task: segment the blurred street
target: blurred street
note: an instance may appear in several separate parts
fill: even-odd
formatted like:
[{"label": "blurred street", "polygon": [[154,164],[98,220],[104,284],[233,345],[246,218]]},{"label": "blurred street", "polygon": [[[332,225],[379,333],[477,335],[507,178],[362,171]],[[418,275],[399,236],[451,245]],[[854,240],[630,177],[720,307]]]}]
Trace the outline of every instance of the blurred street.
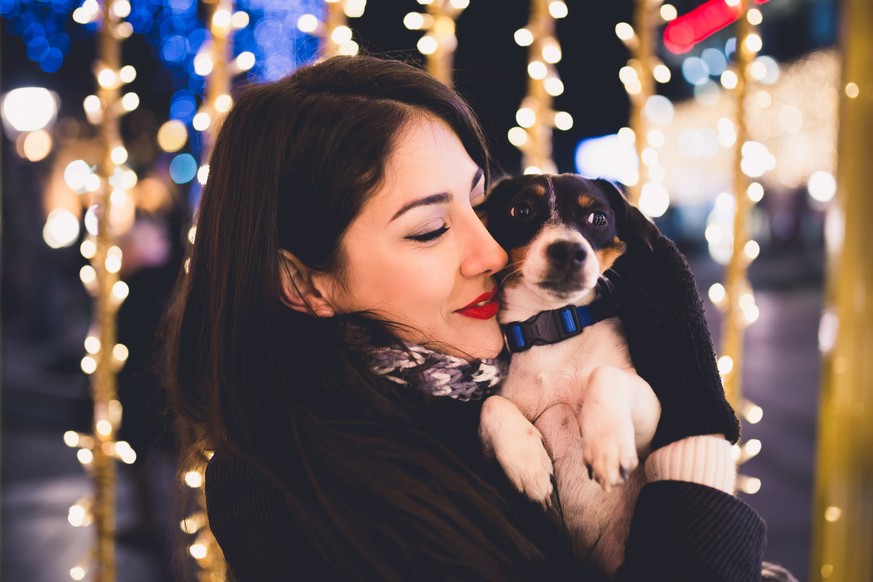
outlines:
[{"label": "blurred street", "polygon": [[[807,578],[819,366],[817,331],[822,302],[821,257],[817,251],[762,255],[752,266],[750,275],[760,309],[760,319],[747,330],[743,394],[765,410],[760,424],[744,426],[743,440],[757,438],[763,443],[760,455],[741,466],[741,473],[761,479],[761,491],[744,498],[765,517],[769,528],[768,560],[784,564],[802,580]],[[70,429],[87,429],[87,383],[78,368],[80,339],[71,340],[68,347],[24,344],[17,340],[14,328],[3,329],[2,550],[0,578],[7,582],[57,582],[70,579],[68,570],[88,556],[94,528],[73,528],[66,519],[70,505],[90,492],[90,482],[71,449],[63,443],[63,433]],[[172,460],[155,453],[148,463],[146,472],[153,494],[149,507],[159,531],[145,529],[134,473],[129,466],[119,466],[119,509],[118,582],[155,582],[176,579],[169,566],[184,548],[171,549],[160,542],[161,532],[172,531]],[[702,255],[692,255],[691,262],[704,296],[710,284],[720,280],[723,270]],[[716,346],[718,342],[718,315],[705,300]],[[66,353],[67,362],[57,354]]]}]

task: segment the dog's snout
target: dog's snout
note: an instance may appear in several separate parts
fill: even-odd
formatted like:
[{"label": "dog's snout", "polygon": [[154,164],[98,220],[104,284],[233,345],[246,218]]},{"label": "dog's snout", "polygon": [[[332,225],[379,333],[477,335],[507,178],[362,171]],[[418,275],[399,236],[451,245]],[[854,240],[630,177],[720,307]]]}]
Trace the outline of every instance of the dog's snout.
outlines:
[{"label": "dog's snout", "polygon": [[558,241],[552,243],[547,247],[546,252],[549,259],[556,265],[564,265],[568,266],[577,265],[581,265],[585,260],[587,256],[587,251],[584,246],[580,243],[572,241]]}]

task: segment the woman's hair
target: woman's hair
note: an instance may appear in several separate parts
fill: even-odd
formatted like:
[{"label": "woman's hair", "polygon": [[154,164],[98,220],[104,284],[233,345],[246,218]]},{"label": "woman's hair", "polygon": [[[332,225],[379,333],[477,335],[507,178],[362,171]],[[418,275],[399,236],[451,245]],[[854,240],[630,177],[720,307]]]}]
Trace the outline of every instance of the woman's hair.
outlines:
[{"label": "woman's hair", "polygon": [[[375,375],[342,339],[342,317],[320,318],[292,311],[281,300],[280,249],[286,249],[312,269],[332,273],[342,268],[341,242],[344,232],[382,182],[386,163],[398,138],[410,122],[422,116],[440,119],[455,132],[471,158],[488,173],[488,157],[483,134],[470,108],[457,93],[413,65],[371,57],[334,57],[303,68],[277,82],[247,87],[238,96],[217,137],[197,219],[196,245],[166,323],[167,380],[177,415],[204,435],[208,447],[231,450],[260,467],[286,494],[289,509],[339,575],[369,571],[383,579],[398,574],[401,556],[386,557],[379,548],[403,548],[411,531],[437,557],[448,553],[473,575],[509,565],[521,555],[531,559],[538,553],[504,516],[500,495],[463,466],[457,455],[426,432],[410,395]],[[378,532],[381,540],[359,528],[359,508],[381,506],[407,525]],[[359,324],[379,328],[377,323],[359,317]],[[392,338],[389,328],[375,330]]]}]

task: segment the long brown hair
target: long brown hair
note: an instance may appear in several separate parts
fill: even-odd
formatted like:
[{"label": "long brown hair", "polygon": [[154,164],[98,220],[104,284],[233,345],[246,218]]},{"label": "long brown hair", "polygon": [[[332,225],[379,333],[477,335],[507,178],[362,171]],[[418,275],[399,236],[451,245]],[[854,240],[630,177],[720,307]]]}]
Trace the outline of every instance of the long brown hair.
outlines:
[{"label": "long brown hair", "polygon": [[[401,549],[414,545],[418,552],[430,552],[434,560],[451,560],[472,577],[483,579],[511,570],[519,560],[537,560],[539,552],[504,515],[504,502],[498,492],[464,466],[459,457],[421,427],[421,404],[372,373],[341,339],[342,317],[318,318],[291,311],[280,301],[280,249],[287,249],[310,268],[329,272],[342,267],[341,239],[347,227],[382,181],[385,165],[398,134],[414,115],[438,117],[455,131],[471,158],[488,173],[488,156],[482,131],[467,103],[455,92],[416,67],[396,61],[360,56],[332,58],[303,68],[279,82],[248,87],[237,98],[217,137],[197,221],[196,244],[167,324],[167,372],[174,408],[184,421],[199,428],[212,448],[229,448],[258,466],[286,493],[288,507],[336,575],[350,578],[370,574],[386,580],[412,570]],[[386,524],[361,524],[361,507],[373,507],[394,515]],[[360,317],[360,323],[379,328],[378,323]],[[374,331],[391,337],[391,330],[384,326]]]}]

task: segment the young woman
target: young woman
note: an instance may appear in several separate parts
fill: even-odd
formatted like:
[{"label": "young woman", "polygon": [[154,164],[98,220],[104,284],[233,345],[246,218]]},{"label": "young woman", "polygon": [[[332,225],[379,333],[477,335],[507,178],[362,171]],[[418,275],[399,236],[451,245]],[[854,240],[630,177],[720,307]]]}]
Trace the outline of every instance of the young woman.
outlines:
[{"label": "young woman", "polygon": [[[600,580],[572,553],[559,525],[510,487],[497,465],[484,457],[477,433],[480,404],[500,379],[502,339],[495,317],[493,276],[508,260],[476,214],[489,182],[489,163],[483,134],[467,104],[455,92],[412,65],[362,56],[330,58],[275,83],[248,87],[237,99],[217,139],[200,208],[193,256],[169,322],[168,367],[175,406],[181,417],[205,434],[204,444],[215,451],[205,478],[210,525],[237,580]],[[622,261],[652,275],[641,282],[628,273],[615,277],[615,289],[637,321],[627,329],[632,352],[646,378],[672,387],[650,460],[650,480],[639,497],[620,580],[760,580],[765,527],[755,512],[731,494],[734,472],[728,441],[737,439],[737,421],[722,393],[698,299],[680,317],[686,330],[674,336],[646,341],[667,316],[648,289],[650,283],[669,293],[689,293],[690,274],[658,272],[666,263],[660,243],[632,249]],[[695,410],[676,404],[687,394]]]}]

